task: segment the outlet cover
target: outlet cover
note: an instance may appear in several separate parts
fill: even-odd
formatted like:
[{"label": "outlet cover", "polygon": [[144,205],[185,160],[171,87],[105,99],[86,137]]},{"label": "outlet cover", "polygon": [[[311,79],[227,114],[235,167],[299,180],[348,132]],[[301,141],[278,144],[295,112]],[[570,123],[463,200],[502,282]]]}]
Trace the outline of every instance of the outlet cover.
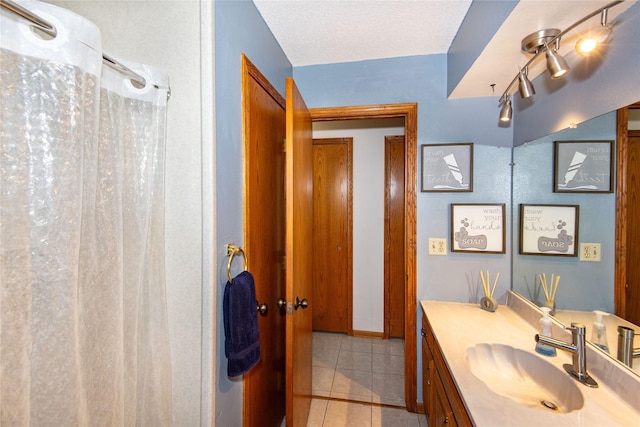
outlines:
[{"label": "outlet cover", "polygon": [[601,261],[601,247],[600,243],[580,243],[580,255],[579,257],[580,261],[599,262]]},{"label": "outlet cover", "polygon": [[430,255],[447,255],[447,250],[446,248],[447,242],[446,238],[429,238],[428,241],[429,246],[428,253]]}]

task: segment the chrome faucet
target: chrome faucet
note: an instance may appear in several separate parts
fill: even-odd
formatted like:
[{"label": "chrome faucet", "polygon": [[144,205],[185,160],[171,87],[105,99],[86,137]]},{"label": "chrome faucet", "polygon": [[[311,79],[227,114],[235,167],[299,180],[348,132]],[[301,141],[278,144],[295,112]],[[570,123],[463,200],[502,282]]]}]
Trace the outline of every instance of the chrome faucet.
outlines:
[{"label": "chrome faucet", "polygon": [[632,367],[633,362],[633,358],[640,357],[640,348],[633,349],[633,347],[635,332],[633,329],[623,326],[618,326],[617,358],[619,360],[623,362],[626,366]]},{"label": "chrome faucet", "polygon": [[572,365],[564,363],[563,367],[569,374],[582,383],[590,387],[598,387],[597,382],[587,373],[586,364],[586,343],[585,339],[586,329],[586,325],[579,323],[571,323],[571,327],[564,328],[572,332],[572,342],[571,344],[542,335],[536,334],[535,337],[536,342],[540,342],[547,345],[572,353]]}]

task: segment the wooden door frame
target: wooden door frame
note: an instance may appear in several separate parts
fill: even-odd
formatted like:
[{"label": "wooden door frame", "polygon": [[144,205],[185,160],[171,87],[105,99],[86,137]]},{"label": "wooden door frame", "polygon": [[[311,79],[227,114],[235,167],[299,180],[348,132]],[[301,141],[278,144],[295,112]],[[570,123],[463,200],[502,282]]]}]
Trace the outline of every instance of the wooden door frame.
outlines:
[{"label": "wooden door frame", "polygon": [[615,314],[620,317],[626,318],[627,251],[627,194],[628,184],[626,178],[627,174],[628,156],[628,109],[640,109],[640,102],[628,106],[617,110],[616,149],[616,215],[615,238],[614,293],[614,304]]},{"label": "wooden door frame", "polygon": [[417,278],[417,257],[416,253],[417,219],[416,215],[417,197],[416,189],[417,171],[417,103],[405,103],[403,104],[384,104],[360,106],[317,108],[310,109],[312,121],[335,121],[365,119],[404,118],[405,122],[405,241],[404,248],[405,254],[406,294],[407,309],[405,313],[405,338],[404,342],[405,364],[404,372],[405,378],[405,401],[408,412],[417,412],[417,341],[416,336],[417,324],[417,292],[416,288]]}]

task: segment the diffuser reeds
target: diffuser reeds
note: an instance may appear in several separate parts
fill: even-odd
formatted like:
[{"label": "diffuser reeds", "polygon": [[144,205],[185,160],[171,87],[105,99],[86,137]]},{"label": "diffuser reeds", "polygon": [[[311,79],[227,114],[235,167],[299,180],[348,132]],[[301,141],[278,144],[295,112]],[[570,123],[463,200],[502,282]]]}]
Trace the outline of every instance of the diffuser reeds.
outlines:
[{"label": "diffuser reeds", "polygon": [[482,270],[480,270],[480,275],[483,288],[485,295],[488,298],[492,298],[494,294],[495,290],[499,277],[500,273],[497,273],[493,285],[493,287],[490,287],[490,275],[488,269],[486,272],[486,278]]},{"label": "diffuser reeds", "polygon": [[546,276],[543,272],[539,277],[541,285],[547,301],[552,303],[555,301],[555,297],[558,287],[560,278],[559,274],[557,277],[552,274],[550,284],[547,283]]},{"label": "diffuser reeds", "polygon": [[499,272],[496,276],[492,288],[491,286],[490,275],[487,269],[486,274],[480,269],[480,276],[485,296],[481,298],[480,305],[481,308],[487,311],[492,312],[496,311],[498,307],[498,302],[493,297],[497,284],[499,277]]}]

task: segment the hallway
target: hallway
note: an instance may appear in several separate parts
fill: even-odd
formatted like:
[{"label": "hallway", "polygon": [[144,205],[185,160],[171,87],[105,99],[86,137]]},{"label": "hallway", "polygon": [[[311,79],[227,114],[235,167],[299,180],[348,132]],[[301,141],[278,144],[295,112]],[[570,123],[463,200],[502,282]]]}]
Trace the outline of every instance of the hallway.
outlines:
[{"label": "hallway", "polygon": [[402,339],[385,340],[347,336],[343,334],[320,332],[313,332],[313,398],[307,427],[372,426],[426,426],[426,419],[423,415],[406,412],[404,398],[404,343]]}]

